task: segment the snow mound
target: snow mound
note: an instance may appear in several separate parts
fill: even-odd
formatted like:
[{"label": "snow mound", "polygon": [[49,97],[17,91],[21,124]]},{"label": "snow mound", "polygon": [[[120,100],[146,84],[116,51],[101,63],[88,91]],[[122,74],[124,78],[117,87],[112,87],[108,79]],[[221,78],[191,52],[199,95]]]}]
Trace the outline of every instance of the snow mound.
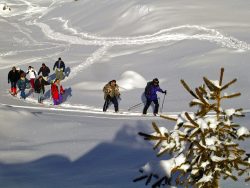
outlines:
[{"label": "snow mound", "polygon": [[121,80],[119,80],[119,84],[122,88],[121,89],[131,90],[137,88],[144,88],[147,83],[147,82],[144,77],[143,77],[139,74],[133,71],[128,71],[124,72],[121,76]]},{"label": "snow mound", "polygon": [[[147,82],[146,82],[145,78],[138,73],[134,71],[127,71],[122,74],[120,79],[116,81],[118,82],[116,83],[120,86],[120,90],[130,90],[138,88],[144,88]],[[102,89],[104,86],[109,80],[106,82],[90,82],[92,81],[86,82],[82,82],[74,85],[73,87],[80,90],[102,90]]]}]

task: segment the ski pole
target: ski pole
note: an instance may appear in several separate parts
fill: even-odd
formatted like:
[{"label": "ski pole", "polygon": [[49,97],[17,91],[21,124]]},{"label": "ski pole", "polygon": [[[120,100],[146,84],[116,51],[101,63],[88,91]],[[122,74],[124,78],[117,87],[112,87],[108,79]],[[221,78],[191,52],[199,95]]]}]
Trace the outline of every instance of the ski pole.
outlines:
[{"label": "ski pole", "polygon": [[161,114],[163,110],[163,107],[165,100],[166,93],[165,92],[164,96],[161,109]]},{"label": "ski pole", "polygon": [[139,103],[128,108],[128,111],[130,111],[130,110],[138,107],[142,105],[143,103],[144,105],[144,102],[140,102],[142,103]]}]

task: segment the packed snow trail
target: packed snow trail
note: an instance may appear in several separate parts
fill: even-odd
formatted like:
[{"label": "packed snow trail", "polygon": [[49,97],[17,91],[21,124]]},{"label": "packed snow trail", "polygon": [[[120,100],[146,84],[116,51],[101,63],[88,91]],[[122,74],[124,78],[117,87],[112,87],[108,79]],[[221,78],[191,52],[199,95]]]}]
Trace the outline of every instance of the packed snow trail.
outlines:
[{"label": "packed snow trail", "polygon": [[[40,27],[44,34],[49,38],[56,41],[61,41],[65,42],[69,44],[88,45],[102,46],[105,45],[112,46],[133,45],[141,45],[159,43],[164,43],[173,41],[192,40],[202,40],[206,41],[213,42],[223,47],[228,48],[239,50],[250,50],[250,45],[245,42],[239,40],[235,38],[225,36],[218,31],[201,26],[195,25],[185,25],[164,29],[157,32],[153,34],[141,36],[133,37],[100,37],[88,34],[89,33],[81,33],[79,32],[72,36],[57,32],[51,29],[48,25],[44,23],[40,23],[35,20],[32,24],[36,25]],[[198,32],[196,34],[189,34],[188,31]],[[69,30],[74,30],[73,28]],[[75,36],[80,35],[82,36]]]},{"label": "packed snow trail", "polygon": [[[51,105],[45,104],[39,104],[39,106],[34,106],[26,105],[28,106],[20,105],[13,105],[1,103],[0,104],[3,108],[4,107],[20,109],[32,110],[47,111],[47,113],[57,112],[61,112],[65,114],[67,116],[68,114],[66,112],[80,113],[81,115],[78,116],[85,117],[89,117],[99,119],[133,119],[137,120],[148,119],[153,119],[160,118],[150,113],[146,115],[142,115],[142,113],[136,112],[130,112],[124,111],[116,113],[111,111],[103,112],[102,113],[102,109],[93,108],[86,106],[81,106],[65,104],[62,104],[58,106]],[[168,114],[175,117],[177,113],[173,112]],[[31,103],[29,104],[33,104],[35,103]],[[73,115],[68,115],[70,116],[72,116]],[[94,115],[89,115],[92,114]]]}]

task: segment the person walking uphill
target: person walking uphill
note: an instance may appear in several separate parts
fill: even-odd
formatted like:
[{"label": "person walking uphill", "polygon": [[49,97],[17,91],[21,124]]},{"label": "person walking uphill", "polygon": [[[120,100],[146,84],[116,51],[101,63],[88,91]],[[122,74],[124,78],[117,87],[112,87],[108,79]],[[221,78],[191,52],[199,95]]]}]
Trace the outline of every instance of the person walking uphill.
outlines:
[{"label": "person walking uphill", "polygon": [[118,112],[119,110],[117,98],[120,97],[119,86],[116,84],[116,80],[113,80],[111,81],[107,84],[105,85],[103,89],[105,102],[103,108],[103,112],[106,112],[108,108],[110,103],[112,102],[114,104],[115,112]]},{"label": "person walking uphill", "polygon": [[12,70],[9,71],[8,76],[8,83],[12,84],[11,85],[10,93],[14,96],[17,94],[17,88],[16,90],[17,81],[19,80],[20,76],[19,72],[16,70],[16,67],[12,67]]},{"label": "person walking uphill", "polygon": [[42,76],[39,76],[38,79],[35,80],[35,86],[34,90],[35,88],[35,93],[38,93],[38,103],[43,103],[45,90],[45,85],[50,85],[50,83],[45,80],[44,80]]},{"label": "person walking uphill", "polygon": [[28,79],[26,78],[26,74],[24,73],[22,73],[19,80],[18,79],[17,85],[20,91],[20,98],[26,99],[24,98],[26,98],[25,89],[29,89],[30,87],[30,83]]},{"label": "person walking uphill", "polygon": [[56,75],[56,79],[58,79],[63,80],[64,76],[65,68],[65,64],[60,57],[59,57],[57,61],[56,61],[54,65],[53,70],[55,70]]},{"label": "person walking uphill", "polygon": [[34,83],[37,76],[37,73],[35,69],[31,66],[29,66],[27,72],[25,73],[29,76],[30,84],[33,91],[34,89]]},{"label": "person walking uphill", "polygon": [[165,90],[164,92],[159,86],[159,80],[156,78],[155,77],[152,81],[148,82],[146,87],[145,90],[146,103],[143,110],[143,114],[147,114],[147,111],[151,103],[154,102],[155,105],[154,110],[154,115],[158,114],[159,105],[157,96],[157,92],[161,92],[166,94],[167,91]]},{"label": "person walking uphill", "polygon": [[50,72],[49,66],[48,68],[45,64],[46,63],[42,63],[42,65],[38,72],[38,76],[41,72],[42,74],[42,76],[45,81],[48,81],[48,77]]},{"label": "person walking uphill", "polygon": [[54,105],[60,105],[58,104],[62,103],[63,98],[62,94],[63,95],[65,91],[64,90],[61,84],[60,85],[60,80],[58,79],[57,78],[51,86],[51,92],[53,100]]}]

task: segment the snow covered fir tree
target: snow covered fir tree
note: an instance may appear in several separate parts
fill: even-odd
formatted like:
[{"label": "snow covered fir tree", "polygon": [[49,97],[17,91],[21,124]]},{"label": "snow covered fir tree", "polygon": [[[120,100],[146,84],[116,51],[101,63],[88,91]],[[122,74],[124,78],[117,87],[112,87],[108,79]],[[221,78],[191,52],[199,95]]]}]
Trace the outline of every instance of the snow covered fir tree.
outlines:
[{"label": "snow covered fir tree", "polygon": [[[162,157],[160,161],[148,163],[140,169],[141,174],[138,178],[134,179],[134,182],[145,180],[147,185],[154,187],[163,187],[176,186],[206,188],[215,188],[219,187],[219,182],[222,177],[224,179],[231,178],[236,181],[238,176],[245,174],[246,178],[245,181],[250,181],[249,177],[250,161],[249,156],[244,150],[240,148],[238,143],[250,136],[249,130],[245,127],[239,125],[232,120],[236,117],[244,117],[243,109],[223,109],[222,105],[223,99],[229,99],[240,96],[240,93],[226,94],[224,91],[238,80],[234,79],[226,84],[223,83],[224,68],[222,67],[219,80],[210,80],[204,77],[204,84],[192,91],[184,80],[181,80],[182,85],[194,98],[190,103],[190,107],[198,107],[197,113],[184,112],[175,117],[166,116],[160,115],[164,118],[175,122],[175,126],[173,130],[169,130],[164,127],[159,127],[153,122],[152,124],[155,132],[151,134],[139,133],[145,140],[154,141],[154,149],[157,149],[157,156]],[[165,161],[163,158],[165,155]]]}]

